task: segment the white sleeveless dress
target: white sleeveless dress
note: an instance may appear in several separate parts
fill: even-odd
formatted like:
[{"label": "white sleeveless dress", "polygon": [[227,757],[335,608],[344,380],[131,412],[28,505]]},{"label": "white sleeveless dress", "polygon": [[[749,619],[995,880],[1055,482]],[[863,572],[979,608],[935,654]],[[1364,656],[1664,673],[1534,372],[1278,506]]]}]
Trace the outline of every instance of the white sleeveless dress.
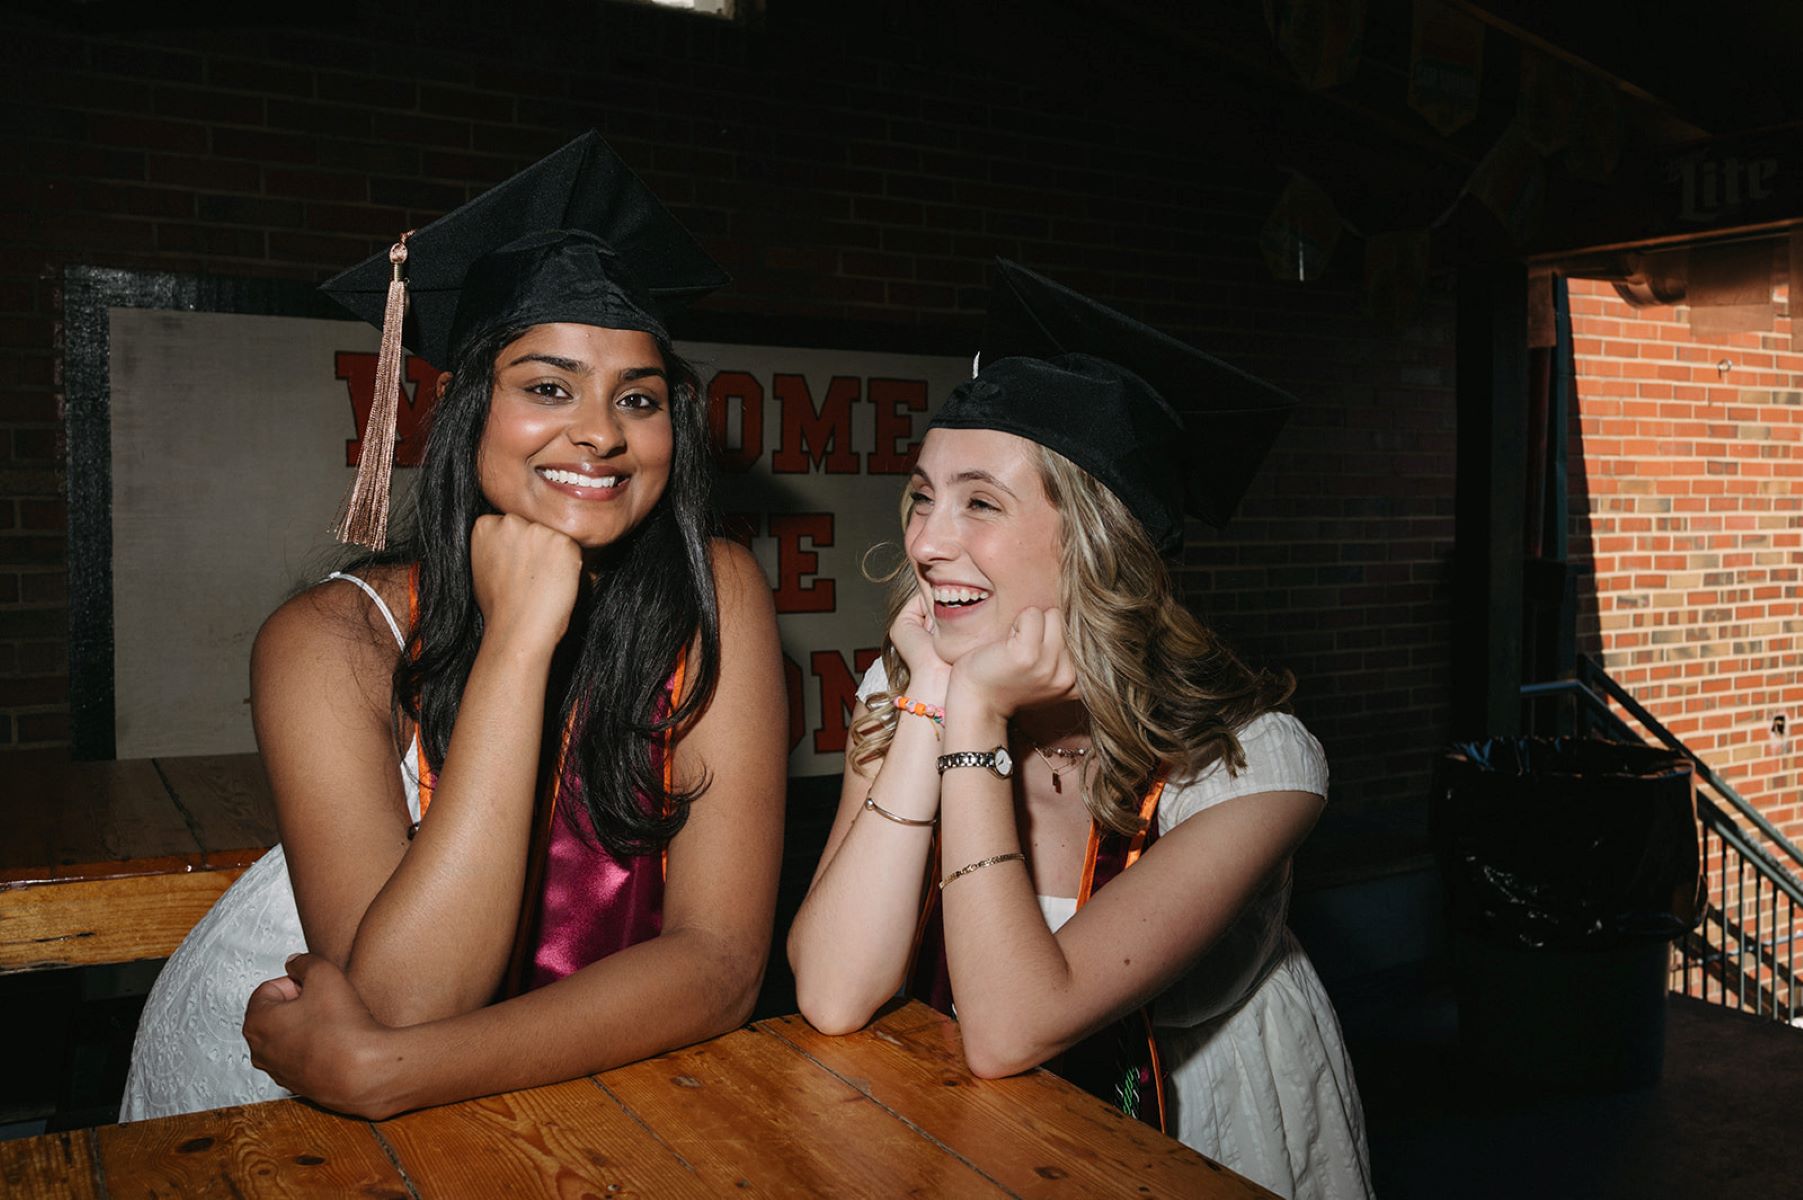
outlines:
[{"label": "white sleeveless dress", "polygon": [[[1291,885],[1290,864],[1286,861],[1267,880],[1221,937],[1152,1004],[1152,1016],[1167,1084],[1168,1129],[1175,1138],[1280,1195],[1295,1200],[1368,1200],[1372,1189],[1362,1107],[1334,1009],[1310,961],[1285,924]],[[1303,791],[1326,797],[1329,771],[1321,746],[1299,719],[1268,712],[1238,731],[1247,768],[1231,776],[1219,762],[1194,779],[1168,781],[1156,813],[1161,837],[1192,815],[1236,797],[1276,791]],[[1059,929],[1076,911],[1075,897],[1037,897],[1050,929]],[[880,658],[868,671],[859,687],[860,700],[888,686]]]},{"label": "white sleeveless dress", "polygon": [[[253,1065],[241,1029],[248,997],[260,982],[283,975],[286,957],[307,950],[282,846],[278,844],[251,866],[194,927],[166,963],[148,997],[138,1026],[120,1116],[123,1122],[287,1097],[290,1093]],[[412,749],[402,758],[401,775],[411,819],[419,820],[418,782]],[[367,593],[386,620],[400,646],[406,642],[400,627],[381,597],[360,578],[335,573],[327,578],[349,581]]]}]

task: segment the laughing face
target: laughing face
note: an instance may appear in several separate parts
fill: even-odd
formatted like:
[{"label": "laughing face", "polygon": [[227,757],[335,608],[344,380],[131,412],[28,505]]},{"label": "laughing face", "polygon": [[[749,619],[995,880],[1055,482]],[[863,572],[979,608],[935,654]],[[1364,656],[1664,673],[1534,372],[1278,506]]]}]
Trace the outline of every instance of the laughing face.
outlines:
[{"label": "laughing face", "polygon": [[503,348],[497,357],[491,403],[476,458],[483,496],[497,509],[559,530],[588,550],[615,543],[648,516],[669,483],[673,450],[673,428],[669,409],[671,389],[662,355],[650,334],[569,323],[537,325]]},{"label": "laughing face", "polygon": [[1016,616],[1025,608],[1050,608],[1059,605],[1060,518],[1044,491],[1031,442],[1000,431],[939,428],[926,433],[910,485],[905,546],[921,590],[930,597],[936,650],[948,664],[977,646],[1005,637]]}]

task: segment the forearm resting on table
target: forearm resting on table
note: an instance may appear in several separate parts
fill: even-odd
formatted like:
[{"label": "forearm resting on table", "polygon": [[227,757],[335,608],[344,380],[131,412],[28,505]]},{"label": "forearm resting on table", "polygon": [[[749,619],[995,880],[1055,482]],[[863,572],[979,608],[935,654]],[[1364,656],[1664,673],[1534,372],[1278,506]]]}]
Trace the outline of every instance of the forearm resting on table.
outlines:
[{"label": "forearm resting on table", "polygon": [[789,934],[788,953],[796,978],[798,1007],[806,1019],[824,1034],[845,1034],[859,1029],[902,985],[918,919],[933,828],[898,824],[862,807],[866,794],[888,811],[913,820],[931,820],[937,809],[938,780],[931,760],[936,743],[926,722],[912,719],[899,730],[880,771],[865,793],[856,779],[848,783],[839,821],[847,827],[819,872]]},{"label": "forearm resting on table", "polygon": [[492,638],[485,640],[470,677],[430,812],[394,871],[359,923],[345,969],[377,1019],[392,1025],[409,1025],[472,1010],[488,1002],[503,979],[515,933],[529,845],[549,653]]},{"label": "forearm resting on table", "polygon": [[795,973],[797,1005],[804,1018],[823,1034],[842,1035],[862,1028],[881,1005],[894,996],[903,984],[920,900],[922,866],[897,870],[879,860],[860,863],[859,851],[889,832],[872,826],[850,831],[837,861],[824,873],[807,903],[807,925],[799,915],[788,940],[790,962]]},{"label": "forearm resting on table", "polygon": [[[626,949],[563,980],[480,1010],[389,1031],[341,1067],[348,1080],[344,1109],[376,1120],[417,1108],[557,1082],[619,1066],[720,1035],[740,1026],[750,1016],[762,977],[764,960],[710,931],[679,929]],[[331,1108],[332,1097],[318,1097]]]}]

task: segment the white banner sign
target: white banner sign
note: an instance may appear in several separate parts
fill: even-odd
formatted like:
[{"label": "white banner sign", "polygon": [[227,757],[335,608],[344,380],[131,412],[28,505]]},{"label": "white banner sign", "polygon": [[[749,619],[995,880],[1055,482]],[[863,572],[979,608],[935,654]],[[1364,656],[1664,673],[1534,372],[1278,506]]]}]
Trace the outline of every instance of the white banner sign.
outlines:
[{"label": "white banner sign", "polygon": [[[350,478],[373,384],[375,331],[344,321],[120,308],[109,312],[116,736],[119,758],[253,751],[248,702],[248,656],[257,627],[285,597],[321,576],[345,555],[327,533]],[[856,681],[881,642],[882,589],[863,578],[864,553],[879,542],[899,542],[898,506],[907,469],[932,407],[970,370],[961,358],[689,342],[681,347],[705,380],[723,468],[719,498],[730,532],[750,545],[772,583],[784,647],[792,775],[837,773]],[[396,494],[410,488],[419,450],[418,426],[435,372],[410,357],[397,448]],[[898,561],[899,548],[872,561],[885,567]]]}]

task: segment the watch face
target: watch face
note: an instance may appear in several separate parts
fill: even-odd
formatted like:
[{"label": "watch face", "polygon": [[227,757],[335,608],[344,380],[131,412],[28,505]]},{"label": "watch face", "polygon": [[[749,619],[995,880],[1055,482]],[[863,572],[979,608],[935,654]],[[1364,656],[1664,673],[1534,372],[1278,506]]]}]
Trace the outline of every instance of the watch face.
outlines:
[{"label": "watch face", "polygon": [[1012,774],[1013,760],[1006,747],[998,747],[994,752],[994,770],[997,775],[1004,778],[1008,777]]}]

